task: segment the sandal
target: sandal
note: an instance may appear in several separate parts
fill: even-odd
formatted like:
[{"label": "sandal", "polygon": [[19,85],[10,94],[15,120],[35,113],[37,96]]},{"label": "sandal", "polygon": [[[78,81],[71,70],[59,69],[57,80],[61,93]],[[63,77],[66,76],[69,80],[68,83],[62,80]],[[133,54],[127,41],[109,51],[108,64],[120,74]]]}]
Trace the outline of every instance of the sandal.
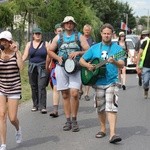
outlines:
[{"label": "sandal", "polygon": [[97,138],[102,138],[106,136],[107,135],[103,132],[99,132],[94,136]]},{"label": "sandal", "polygon": [[49,115],[54,118],[58,117],[59,116],[57,111],[54,111],[49,114]]},{"label": "sandal", "polygon": [[120,142],[122,139],[118,136],[114,135],[109,141],[109,142],[114,144],[115,143]]}]

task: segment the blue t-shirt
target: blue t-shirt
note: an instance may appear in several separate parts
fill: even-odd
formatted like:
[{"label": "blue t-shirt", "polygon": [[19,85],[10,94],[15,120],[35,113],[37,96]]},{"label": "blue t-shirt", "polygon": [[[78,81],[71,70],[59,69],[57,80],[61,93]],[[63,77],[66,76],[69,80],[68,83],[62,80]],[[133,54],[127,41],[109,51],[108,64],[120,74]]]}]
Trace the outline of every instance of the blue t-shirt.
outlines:
[{"label": "blue t-shirt", "polygon": [[[106,45],[101,42],[99,43],[94,45],[87,50],[82,57],[83,57],[84,60],[88,62],[96,58],[100,58],[102,61],[109,58],[109,57],[114,56],[114,57],[116,61],[120,59],[123,59],[121,58],[116,58],[118,57],[114,54],[117,54],[122,51],[122,47],[115,43],[113,43],[110,45]],[[107,85],[112,84],[118,82],[118,67],[115,65],[111,63],[106,63],[106,73],[104,77],[98,77],[98,80],[97,80],[95,85]]]}]

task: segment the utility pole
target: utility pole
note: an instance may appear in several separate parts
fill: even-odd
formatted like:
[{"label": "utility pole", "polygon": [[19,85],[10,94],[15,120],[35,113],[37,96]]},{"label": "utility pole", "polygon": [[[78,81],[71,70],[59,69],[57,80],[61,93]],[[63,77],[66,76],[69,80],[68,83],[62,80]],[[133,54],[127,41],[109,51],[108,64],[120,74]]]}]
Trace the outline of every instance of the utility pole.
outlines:
[{"label": "utility pole", "polygon": [[126,30],[125,28],[126,32],[126,36],[127,35],[128,27],[128,14],[127,13],[123,13],[126,20]]},{"label": "utility pole", "polygon": [[128,14],[126,12],[126,34],[127,36],[128,26]]},{"label": "utility pole", "polygon": [[149,20],[150,22],[149,17],[149,10],[148,8],[148,12],[147,21],[147,30],[149,30]]}]

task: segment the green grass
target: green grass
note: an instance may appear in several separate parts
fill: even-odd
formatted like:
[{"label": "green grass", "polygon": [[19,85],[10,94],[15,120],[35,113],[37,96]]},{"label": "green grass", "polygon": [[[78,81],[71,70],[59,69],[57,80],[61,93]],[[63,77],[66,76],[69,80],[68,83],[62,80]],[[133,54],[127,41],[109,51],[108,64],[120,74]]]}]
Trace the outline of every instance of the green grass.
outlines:
[{"label": "green grass", "polygon": [[31,99],[31,90],[29,82],[28,73],[28,63],[25,63],[24,69],[21,71],[21,77],[22,91],[22,100],[21,101],[23,102]]}]

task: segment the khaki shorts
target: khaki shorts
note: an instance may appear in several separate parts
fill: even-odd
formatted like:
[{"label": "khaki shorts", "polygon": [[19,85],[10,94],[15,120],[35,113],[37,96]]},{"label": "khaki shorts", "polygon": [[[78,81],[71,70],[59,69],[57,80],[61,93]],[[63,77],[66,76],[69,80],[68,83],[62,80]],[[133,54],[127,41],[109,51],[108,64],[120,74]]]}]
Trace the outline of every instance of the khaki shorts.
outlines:
[{"label": "khaki shorts", "polygon": [[57,90],[64,90],[73,88],[76,89],[80,89],[81,83],[81,71],[79,71],[79,70],[74,73],[70,74],[66,73],[66,72],[63,67],[59,66],[61,65],[56,65],[55,73],[56,77],[57,85]]},{"label": "khaki shorts", "polygon": [[116,112],[118,112],[118,95],[119,87],[116,85],[111,85],[107,86],[97,86],[93,88],[95,88],[95,92],[94,103],[95,108],[97,108],[97,112],[99,113],[103,111]]}]

